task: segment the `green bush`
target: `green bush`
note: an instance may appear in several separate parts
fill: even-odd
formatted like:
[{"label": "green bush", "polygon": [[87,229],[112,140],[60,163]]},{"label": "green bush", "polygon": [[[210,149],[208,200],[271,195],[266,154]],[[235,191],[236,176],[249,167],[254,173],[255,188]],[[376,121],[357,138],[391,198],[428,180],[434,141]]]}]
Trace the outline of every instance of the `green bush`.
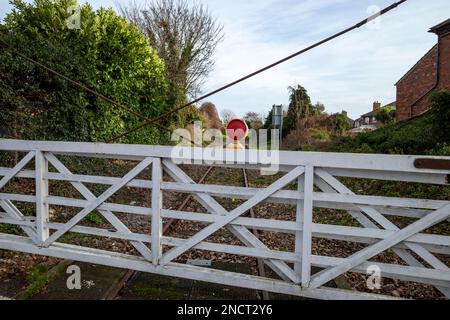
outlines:
[{"label": "green bush", "polygon": [[299,152],[300,151],[308,152],[312,151],[316,151],[316,150],[312,145],[308,144],[303,144],[300,148]]},{"label": "green bush", "polygon": [[450,144],[444,143],[440,144],[439,143],[436,147],[429,151],[429,155],[444,156],[450,156]]},{"label": "green bush", "polygon": [[388,154],[425,154],[435,146],[438,142],[433,132],[433,116],[429,113],[410,120],[388,125],[372,132],[362,133],[355,137],[342,139],[339,143],[332,147],[332,151],[343,152],[383,153]]},{"label": "green bush", "polygon": [[[124,18],[119,16],[111,9],[101,8],[95,12],[90,5],[84,4],[81,8],[81,29],[68,29],[66,22],[70,15],[68,8],[77,2],[73,0],[35,0],[31,5],[22,0],[12,0],[13,11],[6,16],[1,35],[3,39],[31,57],[78,81],[147,117],[157,116],[166,110],[166,98],[167,84],[164,65],[141,32]],[[8,81],[2,81],[2,95],[0,103],[10,105],[10,117],[25,114],[31,117],[18,124],[22,132],[18,132],[17,128],[8,128],[8,133],[15,133],[18,137],[42,139],[67,139],[101,141],[121,133],[137,124],[143,120],[92,95],[80,91],[45,71],[2,51],[0,55],[0,71],[5,74]],[[143,143],[155,143],[159,138],[160,132],[151,126],[128,137],[124,142]],[[29,133],[29,125],[36,125],[32,120],[37,112],[38,127],[46,129]]]},{"label": "green bush", "polygon": [[49,282],[50,278],[49,277],[49,271],[48,266],[39,264],[39,265],[34,266],[29,279],[30,283],[26,290],[20,294],[19,298],[22,300],[25,300],[41,292]]},{"label": "green bush", "polygon": [[430,97],[431,110],[424,114],[401,122],[390,124],[372,132],[363,133],[353,138],[343,138],[336,144],[330,148],[331,151],[346,152],[378,153],[397,154],[415,154],[450,155],[450,92],[445,90],[432,94]]},{"label": "green bush", "polygon": [[343,113],[339,113],[334,116],[335,126],[335,131],[338,135],[342,135],[342,134],[351,129],[351,126],[346,115]]},{"label": "green bush", "polygon": [[393,123],[396,121],[395,120],[392,116],[392,112],[395,111],[396,108],[391,106],[387,106],[382,108],[377,111],[375,116],[376,120],[380,122],[380,123],[387,124]]},{"label": "green bush", "polygon": [[323,129],[316,129],[314,128],[309,130],[312,138],[319,141],[324,142],[330,141],[331,139],[331,134],[327,131]]},{"label": "green bush", "polygon": [[85,218],[86,221],[93,224],[99,225],[103,223],[103,221],[100,215],[94,212],[95,213],[89,213]]},{"label": "green bush", "polygon": [[433,116],[434,134],[443,142],[450,142],[450,91],[445,90],[432,94],[430,99]]},{"label": "green bush", "polygon": [[[53,140],[90,140],[90,127],[88,119],[96,118],[95,112],[89,108],[84,107],[89,104],[89,97],[72,87],[65,81],[59,78],[51,76],[44,69],[13,56],[4,51],[0,51],[0,99],[2,110],[0,114],[0,122],[3,126],[3,136],[15,138]],[[45,61],[48,66],[59,70],[68,76],[83,82],[87,82],[91,76],[92,71],[69,49],[62,45],[42,38],[30,39],[22,34],[14,32],[4,33],[5,28],[0,28],[2,41],[13,44],[21,52],[39,61]]]}]

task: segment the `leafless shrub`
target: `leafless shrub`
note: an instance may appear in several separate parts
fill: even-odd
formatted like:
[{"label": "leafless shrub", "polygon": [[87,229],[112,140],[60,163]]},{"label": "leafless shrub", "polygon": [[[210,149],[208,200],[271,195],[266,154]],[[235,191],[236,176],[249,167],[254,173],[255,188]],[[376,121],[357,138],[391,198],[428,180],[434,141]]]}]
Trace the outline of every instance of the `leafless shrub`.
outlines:
[{"label": "leafless shrub", "polygon": [[236,118],[236,116],[234,112],[230,110],[226,109],[224,109],[221,111],[221,115],[222,121],[225,126],[234,118]]},{"label": "leafless shrub", "polygon": [[166,64],[167,74],[171,87],[171,94],[175,97],[173,103],[177,103],[176,97],[183,90],[192,97],[199,93],[202,85],[214,66],[213,56],[217,46],[223,40],[223,28],[203,5],[193,1],[183,0],[152,0],[140,5],[133,1],[126,7],[120,6],[121,13],[137,26],[149,40],[151,46],[155,48]]},{"label": "leafless shrub", "polygon": [[216,107],[213,103],[209,102],[206,102],[200,107],[199,112],[203,120],[203,124],[204,128],[209,129],[216,129],[221,130],[223,127],[219,117],[218,112]]}]

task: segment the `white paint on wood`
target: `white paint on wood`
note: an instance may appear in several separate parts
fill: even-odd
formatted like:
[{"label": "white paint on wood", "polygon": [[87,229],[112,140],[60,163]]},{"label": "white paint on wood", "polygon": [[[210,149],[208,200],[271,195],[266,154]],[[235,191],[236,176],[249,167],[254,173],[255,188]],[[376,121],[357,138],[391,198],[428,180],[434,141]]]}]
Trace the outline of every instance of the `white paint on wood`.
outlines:
[{"label": "white paint on wood", "polygon": [[67,232],[77,224],[91,212],[96,209],[104,202],[115,193],[119,190],[131,180],[135,177],[151,164],[152,160],[151,158],[146,158],[122,178],[120,183],[114,185],[107,190],[94,200],[92,200],[88,206],[77,214],[70,220],[66,223],[65,228],[57,231],[53,234],[45,241],[44,245],[47,246],[55,241],[65,233]]},{"label": "white paint on wood", "polygon": [[[115,228],[120,232],[131,234],[130,230],[110,211],[108,210],[99,209],[99,211],[106,220]],[[75,187],[80,194],[88,200],[84,206],[81,207],[85,208],[89,205],[89,201],[93,201],[98,198],[86,187],[82,183],[76,182],[70,183]],[[54,155],[46,153],[46,157],[57,170],[65,174],[70,175],[72,174]],[[136,248],[137,251],[141,253],[143,257],[150,261],[152,257],[151,252],[146,245],[138,241],[132,241],[132,245]]]},{"label": "white paint on wood", "polygon": [[[433,285],[450,298],[449,268],[433,254],[450,254],[450,237],[420,233],[431,225],[450,218],[450,201],[356,195],[333,176],[338,176],[438,184],[445,184],[450,170],[416,169],[413,164],[418,156],[365,155],[322,153],[280,152],[280,168],[288,177],[300,167],[307,167],[298,191],[282,190],[283,184],[262,189],[196,184],[178,167],[169,160],[174,149],[170,147],[5,140],[0,139],[0,150],[29,152],[14,168],[0,168],[0,190],[14,177],[36,180],[36,195],[27,195],[0,193],[0,205],[5,212],[0,212],[0,222],[20,226],[31,240],[0,234],[0,247],[5,249],[64,257],[108,265],[139,269],[155,273],[248,287],[256,289],[318,298],[381,297],[374,295],[361,295],[345,291],[319,288],[326,282],[347,271],[364,273],[372,257],[390,248],[411,266],[381,264],[383,276],[404,281],[412,281]],[[56,155],[135,160],[147,162],[143,169],[153,161],[148,158],[162,158],[166,171],[176,182],[165,182],[155,173],[151,181],[136,178],[138,171],[132,171],[122,178],[72,174],[52,153]],[[262,259],[283,280],[277,281],[200,269],[191,269],[170,261],[189,249],[214,251]],[[130,256],[59,244],[54,241],[67,231],[91,235],[129,240],[143,257]],[[197,148],[184,159],[203,165],[221,166],[221,161],[235,155],[240,162],[226,167],[258,170],[266,165],[267,154],[255,150],[249,151],[224,150],[212,159],[208,150]],[[312,236],[368,244],[367,248],[346,259],[334,257],[321,257],[310,254]],[[263,202],[271,202],[297,205],[298,216],[296,222],[246,218],[240,216],[254,206]],[[162,209],[160,196],[164,190],[191,194],[208,210],[207,214],[182,212]],[[210,224],[191,239],[180,239],[161,236],[161,218],[190,220]],[[357,228],[312,224],[312,206],[348,211],[364,228]],[[139,207],[105,202],[115,192],[124,186],[152,190],[152,208]],[[271,250],[252,234],[248,228],[268,231],[296,234],[295,252],[282,252]],[[144,215],[152,220],[152,234],[133,234],[112,212]],[[48,180],[70,182],[86,200],[48,196]],[[66,224],[48,222],[48,205],[56,205],[81,208],[81,212]],[[79,226],[78,222],[92,210],[98,210],[117,231]],[[247,247],[206,242],[207,237],[224,226]],[[212,196],[247,200],[242,206],[228,213]],[[401,231],[384,216],[415,217],[421,219]],[[13,201],[36,203],[36,217],[26,217],[14,206]],[[83,183],[111,185],[108,191],[97,198]],[[312,265],[328,269],[310,278],[309,271]],[[435,269],[427,268],[405,249],[411,250]],[[36,159],[35,171],[24,168],[35,155]],[[175,247],[161,258],[161,245]],[[46,158],[50,160],[58,172],[48,172]],[[314,183],[324,192],[314,192],[312,187]],[[290,177],[292,181],[304,172],[300,171]],[[48,229],[57,230],[48,238]],[[256,155],[256,161],[249,159],[250,154]],[[435,159],[450,159],[449,157],[429,157]],[[49,248],[38,247],[43,242]],[[154,164],[152,171],[157,170],[158,164]],[[293,269],[286,263],[294,263]],[[151,252],[147,245],[153,246]],[[316,170],[316,179],[312,165]]]},{"label": "white paint on wood", "polygon": [[37,235],[41,246],[49,237],[49,229],[46,225],[49,221],[49,206],[45,202],[46,197],[49,195],[49,186],[48,181],[44,177],[48,171],[48,160],[45,158],[44,153],[38,150],[35,156],[35,169],[36,175],[35,179],[36,183],[36,225]]},{"label": "white paint on wood", "polygon": [[[101,156],[114,159],[121,157],[123,159],[130,158],[134,160],[150,157],[166,158],[173,158],[174,154],[181,154],[177,159],[197,161],[205,164],[218,163],[223,164],[228,159],[245,159],[239,164],[254,164],[265,165],[268,157],[268,150],[231,150],[225,149],[220,152],[206,148],[178,148],[162,146],[93,143],[73,142],[35,141],[0,139],[0,150],[11,151],[32,151],[37,149],[57,154],[72,154],[88,156]],[[347,169],[356,170],[360,169],[389,172],[413,172],[439,174],[448,175],[450,170],[416,169],[413,161],[424,156],[400,155],[387,155],[336,153],[277,151],[272,151],[272,155],[279,155],[280,165],[289,166],[302,166],[313,164],[317,167]],[[448,160],[449,157],[427,156],[427,158]],[[257,155],[256,159],[251,159],[250,154]]]},{"label": "white paint on wood", "polygon": [[305,169],[303,210],[302,209],[303,216],[302,223],[303,221],[302,239],[301,278],[301,282],[303,287],[308,287],[310,282],[311,274],[311,261],[312,239],[312,229],[313,207],[313,198],[314,176],[314,167],[310,166],[306,166]]},{"label": "white paint on wood", "polygon": [[[262,248],[267,250],[267,247],[251,232],[246,228],[242,226],[235,226],[229,225],[228,227],[231,232],[235,236],[247,246]],[[285,262],[271,259],[264,261],[276,274],[286,281],[298,282],[299,278],[292,269]],[[214,198],[207,194],[201,193],[195,193],[194,198],[211,213],[221,216],[225,215],[228,213]],[[196,183],[194,181],[170,160],[165,159],[163,162],[166,172],[174,179],[179,182],[194,184]]]},{"label": "white paint on wood", "polygon": [[245,213],[251,208],[257,205],[276,191],[282,188],[293,181],[300,175],[304,173],[304,169],[302,167],[298,167],[265,189],[262,190],[249,200],[237,208],[233,210],[216,222],[200,231],[189,239],[186,243],[171,250],[164,255],[161,260],[161,264],[166,264],[174,259],[208,237],[240,216]]},{"label": "white paint on wood", "polygon": [[341,264],[330,269],[319,273],[311,281],[310,288],[317,288],[341,274],[346,272],[357,266],[380,253],[407,239],[415,234],[420,232],[446,219],[450,214],[450,205],[449,205],[442,208],[401,230],[389,237],[373,245],[362,250],[348,258]]},{"label": "white paint on wood", "polygon": [[162,246],[161,242],[162,232],[162,219],[161,215],[162,203],[162,194],[161,189],[162,175],[162,171],[161,160],[158,158],[154,158],[152,165],[152,179],[153,185],[151,197],[152,207],[151,231],[152,243],[152,261],[154,265],[157,265],[162,254]]},{"label": "white paint on wood", "polygon": [[236,273],[175,263],[171,263],[165,266],[156,266],[140,257],[65,244],[54,243],[48,248],[38,248],[26,238],[8,235],[0,236],[0,248],[8,250],[14,250],[27,253],[45,255],[59,258],[103,265],[126,269],[130,269],[142,272],[147,272],[166,276],[179,277],[193,280],[204,281],[220,284],[257,290],[261,290],[284,294],[304,297],[314,299],[337,300],[366,300],[397,299],[392,297],[374,294],[361,293],[345,290],[328,288],[312,289],[301,289],[300,286],[283,281],[258,277],[256,276]]},{"label": "white paint on wood", "polygon": [[[25,220],[25,218],[21,212],[14,206],[14,204],[9,201],[5,200],[0,200],[0,206],[4,209],[6,214],[13,219],[22,222],[26,221]],[[35,226],[34,225],[32,226],[22,226],[21,228],[32,240],[35,244],[40,244]]]},{"label": "white paint on wood", "polygon": [[1,189],[19,172],[33,159],[35,155],[35,151],[30,151],[25,157],[20,160],[18,164],[5,175],[0,181],[0,189]]},{"label": "white paint on wood", "polygon": [[[406,242],[405,245],[416,253],[433,267],[442,270],[450,270],[447,266],[424,248],[416,244]],[[373,208],[369,206],[362,205],[357,207],[384,228],[388,230],[399,231],[398,227]],[[346,187],[339,181],[324,170],[320,169],[317,170],[317,174],[340,193],[351,195],[355,195],[352,191]],[[401,249],[394,249],[392,250],[409,265],[416,266],[421,266],[422,264],[413,256],[405,250]],[[437,288],[448,297],[450,298],[450,291],[446,288]]]}]

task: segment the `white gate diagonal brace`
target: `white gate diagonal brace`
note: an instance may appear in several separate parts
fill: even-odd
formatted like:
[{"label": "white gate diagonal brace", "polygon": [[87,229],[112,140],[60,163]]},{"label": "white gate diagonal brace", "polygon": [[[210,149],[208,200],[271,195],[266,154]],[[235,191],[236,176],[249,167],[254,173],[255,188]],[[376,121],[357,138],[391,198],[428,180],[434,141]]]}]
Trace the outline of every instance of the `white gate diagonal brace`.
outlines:
[{"label": "white gate diagonal brace", "polygon": [[63,228],[59,230],[54,233],[44,242],[43,246],[48,247],[52,243],[61,237],[62,235],[70,230],[91,212],[97,208],[103,203],[110,197],[133,179],[147,167],[153,162],[153,158],[146,158],[122,178],[120,182],[112,186],[96,199],[91,201],[87,207],[86,207],[72,218],[69,222],[67,222]]},{"label": "white gate diagonal brace", "polygon": [[[133,233],[109,210],[104,210],[100,209],[99,211],[106,220],[119,232],[129,234]],[[60,173],[65,174],[72,176],[73,174],[70,170],[65,167],[53,154],[47,153],[44,155],[47,159]],[[71,184],[86,200],[91,201],[95,200],[96,196],[81,182],[71,182]],[[139,241],[131,241],[131,243],[136,250],[145,258],[150,261],[152,256],[151,252],[145,244]]]},{"label": "white gate diagonal brace", "polygon": [[[227,228],[241,241],[247,246],[268,250],[267,246],[245,227],[236,225],[229,225]],[[287,265],[284,261],[272,259],[264,260],[264,261],[276,274],[286,281],[291,281],[295,283],[300,283],[300,278],[291,267]],[[203,193],[195,193],[194,198],[200,202],[210,213],[221,216],[224,216],[229,213],[210,195]],[[171,161],[166,159],[163,163],[166,171],[172,178],[178,182],[189,184],[196,184],[188,175]]]},{"label": "white gate diagonal brace", "polygon": [[[436,269],[449,271],[450,269],[443,263],[427,250],[421,246],[413,243],[406,242],[405,245],[423,259]],[[375,209],[371,207],[363,205],[357,205],[357,207],[387,230],[398,231],[398,227],[386,218],[379,212]],[[323,169],[318,169],[316,172],[317,176],[322,179],[341,194],[349,194],[354,195],[354,193],[329,173]],[[393,249],[393,251],[403,259],[407,263],[412,266],[423,267],[423,264],[407,251],[403,249]],[[436,286],[440,291],[450,298],[450,289],[448,288]],[[363,225],[366,227],[370,227],[378,229],[378,226],[371,222],[370,225]]]},{"label": "white gate diagonal brace", "polygon": [[[25,221],[25,219],[23,215],[14,205],[14,204],[7,200],[0,200],[0,206],[4,209],[6,214],[10,216],[10,217],[19,221]],[[35,228],[31,226],[20,226],[21,229],[31,238],[34,243],[38,245],[40,243],[37,237],[37,233]]]},{"label": "white gate diagonal brace", "polygon": [[33,159],[35,155],[35,151],[31,151],[13,168],[0,180],[0,189],[1,189],[17,174]]},{"label": "white gate diagonal brace", "polygon": [[397,232],[391,236],[373,245],[362,250],[346,259],[344,262],[332,268],[323,271],[316,275],[311,281],[310,288],[317,288],[341,274],[347,272],[371,258],[384,251],[406,240],[412,236],[434,225],[447,219],[450,215],[450,205],[446,205],[442,209],[437,210],[407,227]]},{"label": "white gate diagonal brace", "polygon": [[265,189],[258,192],[251,198],[240,206],[221,218],[216,222],[203,229],[181,245],[174,248],[164,255],[161,260],[161,264],[165,265],[180,255],[193,247],[246,212],[253,207],[266,199],[282,188],[296,179],[305,172],[303,167],[297,167],[287,174]]},{"label": "white gate diagonal brace", "polygon": [[[30,151],[26,156],[21,159],[17,165],[8,172],[0,181],[0,190],[10,181],[35,157],[35,151]],[[23,215],[14,205],[14,204],[7,200],[0,201],[0,205],[11,218],[16,219],[23,221],[24,220]],[[32,240],[35,244],[39,244],[36,230],[32,227],[27,227],[21,226],[21,228]]]}]

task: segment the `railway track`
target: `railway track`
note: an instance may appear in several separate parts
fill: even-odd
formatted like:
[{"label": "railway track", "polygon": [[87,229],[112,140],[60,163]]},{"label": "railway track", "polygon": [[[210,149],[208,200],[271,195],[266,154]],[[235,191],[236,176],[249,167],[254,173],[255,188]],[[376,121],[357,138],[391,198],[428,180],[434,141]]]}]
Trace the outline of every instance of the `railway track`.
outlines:
[{"label": "railway track", "polygon": [[[139,274],[137,271],[129,270],[120,280],[110,287],[101,300],[115,300],[123,289],[126,287],[129,282]],[[163,234],[165,235],[174,227],[176,223],[176,219],[171,219],[164,224],[163,229]],[[264,261],[261,259],[257,259],[257,272],[260,277],[265,277],[265,272]],[[197,183],[199,184],[203,184],[214,169],[214,167],[212,166],[207,169],[203,175]],[[192,195],[188,195],[183,201],[179,207],[178,206],[178,211],[183,211],[185,208],[194,197]],[[242,174],[244,183],[244,187],[249,187],[249,182],[247,173],[245,169],[242,169]],[[262,300],[269,300],[270,298],[269,293],[263,290],[260,295]],[[254,209],[250,209],[250,217],[255,219],[255,214],[253,210]],[[259,232],[256,230],[252,230],[252,232],[255,236],[259,238]]]}]

